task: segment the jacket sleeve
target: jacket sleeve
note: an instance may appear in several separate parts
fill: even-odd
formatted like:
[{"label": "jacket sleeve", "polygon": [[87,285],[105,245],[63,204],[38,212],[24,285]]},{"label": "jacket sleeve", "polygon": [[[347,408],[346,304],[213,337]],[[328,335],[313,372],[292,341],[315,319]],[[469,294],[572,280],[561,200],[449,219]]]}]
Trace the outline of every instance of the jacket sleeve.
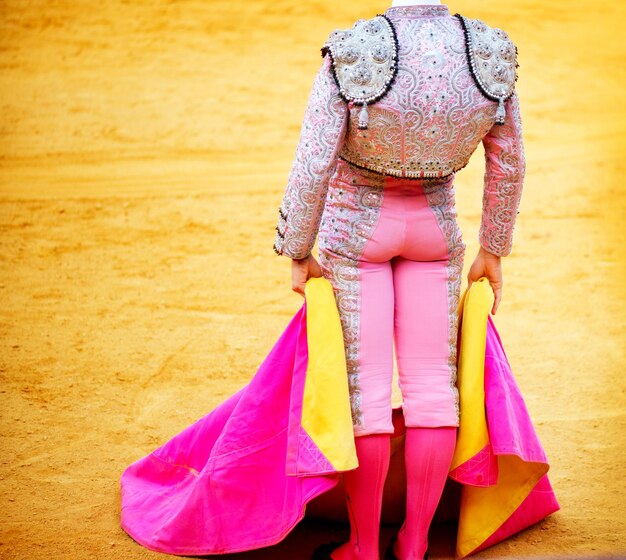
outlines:
[{"label": "jacket sleeve", "polygon": [[481,223],[479,233],[479,244],[488,251],[499,256],[508,256],[512,248],[513,232],[520,203],[525,173],[525,158],[518,93],[514,91],[511,97],[505,102],[506,116],[503,125],[495,124],[482,141],[484,146],[486,166],[484,178],[484,186]]},{"label": "jacket sleeve", "polygon": [[334,172],[338,154],[342,145],[349,111],[347,102],[342,99],[332,73],[332,64],[330,56],[326,55],[316,76],[305,112],[294,161],[288,179],[286,189],[280,207],[274,245],[274,250],[277,255],[284,255],[294,259],[304,258],[310,254],[315,241],[323,212],[330,178]]}]

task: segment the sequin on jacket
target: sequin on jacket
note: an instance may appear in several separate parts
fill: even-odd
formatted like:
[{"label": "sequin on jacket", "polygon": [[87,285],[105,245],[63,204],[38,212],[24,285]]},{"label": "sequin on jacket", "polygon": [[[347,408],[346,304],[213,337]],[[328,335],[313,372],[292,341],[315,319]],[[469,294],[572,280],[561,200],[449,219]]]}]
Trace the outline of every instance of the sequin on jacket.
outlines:
[{"label": "sequin on jacket", "polygon": [[319,228],[329,183],[339,157],[361,167],[383,174],[412,179],[439,179],[452,175],[467,165],[471,156],[482,141],[485,152],[484,194],[479,237],[479,245],[495,255],[506,256],[511,252],[513,231],[520,202],[525,172],[525,161],[519,101],[515,86],[517,78],[517,48],[503,30],[491,27],[481,20],[450,14],[445,4],[392,7],[371,19],[359,19],[351,29],[333,31],[322,48],[323,61],[315,78],[304,117],[294,160],[280,208],[274,246],[275,253],[299,260],[310,254]]}]

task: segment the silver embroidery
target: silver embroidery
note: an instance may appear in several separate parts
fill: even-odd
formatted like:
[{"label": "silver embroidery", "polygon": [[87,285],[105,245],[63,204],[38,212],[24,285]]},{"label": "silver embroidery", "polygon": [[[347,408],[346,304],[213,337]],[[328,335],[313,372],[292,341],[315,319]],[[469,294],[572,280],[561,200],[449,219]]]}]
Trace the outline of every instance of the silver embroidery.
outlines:
[{"label": "silver embroidery", "polygon": [[464,257],[466,249],[466,245],[462,238],[462,232],[458,224],[453,177],[446,183],[429,185],[425,183],[423,187],[427,200],[436,217],[447,244],[448,254],[448,262],[446,266],[447,278],[448,324],[448,335],[450,379],[450,387],[454,398],[457,426],[459,421],[459,395],[457,385],[457,350],[458,328],[458,309],[460,298],[460,290]]},{"label": "silver embroidery", "polygon": [[[339,156],[355,165],[396,177],[417,178],[444,178],[464,168],[485,135],[493,126],[498,108],[497,103],[485,97],[473,77],[468,61],[464,31],[459,20],[449,15],[446,5],[432,6],[411,6],[406,9],[390,8],[385,13],[395,28],[398,42],[398,71],[392,86],[383,98],[368,107],[368,130],[359,129],[360,107],[350,102],[348,125],[345,141]],[[505,53],[503,60],[512,55]]]},{"label": "silver embroidery", "polygon": [[325,57],[315,79],[305,113],[295,157],[289,176],[286,189],[279,210],[279,221],[274,243],[274,251],[278,254],[297,259],[306,257],[311,251],[314,244],[325,202],[329,181],[336,165],[338,151],[342,145],[347,119],[347,105],[340,95],[331,73],[331,62],[329,57]]},{"label": "silver embroidery", "polygon": [[482,21],[478,19],[467,18],[457,13],[455,15],[461,23],[464,30],[467,47],[468,62],[478,86],[486,97],[499,102],[498,109],[495,116],[497,124],[503,124],[505,117],[505,108],[504,103],[513,93],[516,82],[518,78],[516,68],[519,66],[516,59],[517,49],[504,30],[497,28],[492,28]]},{"label": "silver embroidery", "polygon": [[396,67],[396,48],[393,29],[387,19],[381,15],[370,19],[358,19],[350,30],[336,30],[331,33],[322,49],[322,53],[330,52],[332,59],[336,78],[342,94],[346,100],[355,101],[359,103],[370,102],[385,91],[394,74]]},{"label": "silver embroidery", "polygon": [[479,244],[494,255],[508,256],[512,249],[514,228],[521,200],[526,167],[520,110],[518,97],[516,93],[507,101],[508,109],[504,125],[495,125],[483,140],[486,168],[485,168],[481,223],[479,231]]},{"label": "silver embroidery", "polygon": [[333,63],[333,74],[343,98],[347,101],[351,101],[362,106],[359,116],[358,126],[361,130],[368,128],[368,115],[367,104],[372,103],[381,98],[387,92],[395,77],[397,70],[397,46],[394,28],[389,20],[382,14],[370,19],[359,19],[350,29],[333,31],[322,48],[322,54],[330,53]]},{"label": "silver embroidery", "polygon": [[361,405],[362,401],[359,377],[360,297],[360,281],[359,258],[375,229],[380,213],[383,201],[384,176],[370,172],[359,172],[359,185],[354,184],[357,176],[344,161],[339,161],[335,174],[330,183],[327,203],[322,217],[319,234],[319,262],[324,275],[333,285],[334,291],[343,329],[353,426],[363,426]]}]

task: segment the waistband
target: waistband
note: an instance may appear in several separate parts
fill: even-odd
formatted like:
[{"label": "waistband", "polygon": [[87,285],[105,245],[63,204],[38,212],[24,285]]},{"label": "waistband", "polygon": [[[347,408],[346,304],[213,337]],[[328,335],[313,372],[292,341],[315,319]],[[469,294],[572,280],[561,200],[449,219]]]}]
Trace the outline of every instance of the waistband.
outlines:
[{"label": "waistband", "polygon": [[345,184],[357,186],[366,186],[390,189],[400,189],[409,190],[418,187],[422,187],[426,190],[434,190],[451,186],[454,182],[455,174],[453,173],[445,177],[437,178],[404,178],[383,174],[357,165],[339,157],[337,161],[337,165],[334,178]]}]

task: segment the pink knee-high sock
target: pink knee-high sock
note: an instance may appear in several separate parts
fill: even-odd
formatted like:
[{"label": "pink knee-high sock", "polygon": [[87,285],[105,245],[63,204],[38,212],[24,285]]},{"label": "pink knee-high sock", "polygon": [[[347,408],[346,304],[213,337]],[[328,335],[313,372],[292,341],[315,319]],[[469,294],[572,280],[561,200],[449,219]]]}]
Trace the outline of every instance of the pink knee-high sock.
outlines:
[{"label": "pink knee-high sock", "polygon": [[330,556],[335,560],[379,560],[379,535],[384,483],[387,475],[390,459],[390,434],[372,434],[354,438],[359,465],[358,469],[344,473],[343,477],[351,529],[350,540],[334,551]]},{"label": "pink knee-high sock", "polygon": [[405,459],[407,475],[407,502],[405,522],[400,530],[394,549],[396,556],[402,560],[422,560],[428,546],[427,538],[431,522],[443,492],[456,443],[456,427],[439,427],[435,428],[406,428]]}]

